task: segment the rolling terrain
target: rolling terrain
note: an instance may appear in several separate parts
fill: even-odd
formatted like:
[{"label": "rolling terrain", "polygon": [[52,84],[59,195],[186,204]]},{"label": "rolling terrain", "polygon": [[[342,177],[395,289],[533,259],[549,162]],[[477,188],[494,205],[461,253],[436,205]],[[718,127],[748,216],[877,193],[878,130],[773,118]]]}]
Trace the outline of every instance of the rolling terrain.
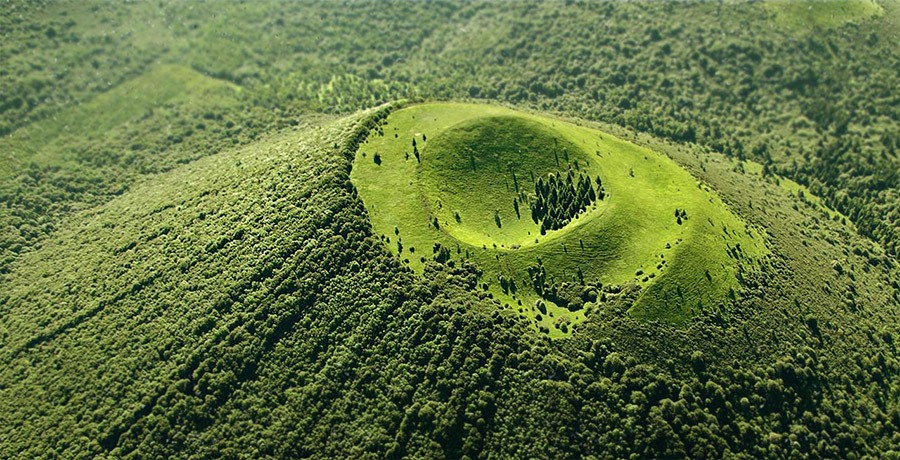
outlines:
[{"label": "rolling terrain", "polygon": [[[631,138],[636,152],[665,152],[704,180],[745,217],[765,229],[774,251],[760,260],[760,271],[744,279],[734,300],[697,312],[686,327],[629,313],[641,296],[623,295],[586,317],[570,337],[550,340],[480,287],[485,274],[476,260],[428,260],[415,271],[400,260],[370,222],[364,205],[366,192],[353,186],[353,161],[406,111],[387,108],[323,124],[292,129],[175,169],[95,209],[76,214],[56,232],[54,242],[22,256],[2,282],[3,448],[18,457],[63,456],[232,456],[452,456],[489,451],[505,456],[628,455],[761,455],[796,448],[788,436],[773,444],[772,434],[796,417],[809,417],[795,442],[824,454],[842,455],[862,450],[887,452],[894,441],[892,389],[877,382],[897,374],[897,361],[892,356],[897,291],[887,287],[898,271],[878,248],[861,240],[818,202],[798,199],[794,187],[746,170],[723,156],[688,149],[606,125],[604,139]],[[875,418],[881,422],[841,445],[846,428]],[[835,441],[809,444],[811,435]],[[609,178],[612,200],[618,192]]]},{"label": "rolling terrain", "polygon": [[0,367],[0,458],[893,458],[900,454],[900,298],[898,241],[898,5],[893,1],[838,2],[407,2],[9,3],[0,13]]}]

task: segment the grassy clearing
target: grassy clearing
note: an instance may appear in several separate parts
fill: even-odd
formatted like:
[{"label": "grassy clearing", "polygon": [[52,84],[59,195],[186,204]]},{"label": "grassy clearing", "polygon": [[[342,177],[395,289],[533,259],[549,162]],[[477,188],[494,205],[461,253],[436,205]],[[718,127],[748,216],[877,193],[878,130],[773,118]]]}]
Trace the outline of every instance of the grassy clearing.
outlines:
[{"label": "grassy clearing", "polygon": [[[594,309],[604,308],[619,290],[616,285],[637,285],[644,288],[629,312],[636,317],[682,323],[700,309],[721,304],[738,284],[738,270],[751,267],[765,249],[760,235],[743,224],[713,193],[668,158],[596,130],[559,120],[486,105],[440,103],[415,105],[392,113],[380,134],[372,135],[358,152],[351,176],[367,206],[376,232],[384,235],[385,243],[416,271],[422,271],[423,262],[432,258],[435,242],[451,250],[451,259],[471,259],[483,267],[482,285],[505,308],[515,309],[555,336],[562,336]],[[533,179],[555,170],[575,169],[601,180],[608,195],[564,228],[541,235],[523,206],[521,218],[516,218],[512,204],[516,180],[521,192],[534,193]],[[543,296],[546,312],[534,306],[540,299],[528,270],[543,266],[547,284],[557,286],[555,296]],[[554,297],[582,298],[565,308],[547,300]],[[682,208],[688,216],[679,223],[674,213]],[[416,160],[411,142],[414,138],[421,158]],[[495,209],[503,226],[495,224]],[[565,148],[567,159],[559,153]]]},{"label": "grassy clearing", "polygon": [[191,69],[175,65],[159,65],[146,73],[106,92],[85,103],[65,110],[52,117],[19,129],[0,141],[0,151],[4,158],[0,165],[0,174],[9,174],[16,171],[16,166],[26,162],[36,162],[42,165],[59,165],[68,159],[60,157],[63,150],[76,139],[89,140],[106,135],[111,130],[126,123],[135,122],[151,113],[153,109],[171,104],[187,102],[192,104],[225,107],[233,106],[239,87],[222,81],[207,77]]},{"label": "grassy clearing", "polygon": [[770,0],[763,3],[764,8],[773,13],[778,22],[790,28],[800,31],[810,31],[816,29],[831,28],[840,26],[847,22],[862,21],[882,14],[884,9],[872,0]]}]

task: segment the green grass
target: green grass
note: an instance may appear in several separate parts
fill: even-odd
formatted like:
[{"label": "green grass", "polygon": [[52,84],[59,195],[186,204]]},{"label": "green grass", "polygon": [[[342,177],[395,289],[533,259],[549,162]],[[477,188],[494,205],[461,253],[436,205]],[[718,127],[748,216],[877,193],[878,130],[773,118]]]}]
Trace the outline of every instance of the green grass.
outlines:
[{"label": "green grass", "polygon": [[[515,309],[551,331],[551,336],[565,335],[558,322],[578,323],[593,311],[608,307],[602,302],[588,302],[584,309],[573,311],[550,304],[547,314],[540,314],[534,306],[539,297],[531,287],[527,268],[543,263],[549,281],[577,286],[579,269],[588,285],[602,286],[636,284],[644,288],[629,312],[636,317],[682,324],[700,309],[720,304],[737,285],[738,268],[751,269],[765,250],[761,236],[732,214],[716,195],[667,157],[593,129],[553,118],[522,113],[496,106],[452,103],[418,104],[398,111],[389,116],[382,135],[372,135],[359,150],[351,177],[367,207],[376,233],[383,234],[388,247],[397,254],[397,240],[402,241],[402,259],[420,273],[436,242],[451,249],[453,259],[473,259],[483,269],[482,282],[503,307]],[[579,172],[601,177],[608,196],[564,228],[541,237],[525,206],[518,220],[512,206],[514,171],[522,193],[534,193],[531,171],[536,178],[548,172],[574,167],[577,160]],[[516,282],[517,292],[504,292],[499,277]],[[688,219],[679,224],[674,215],[676,208],[687,210]],[[415,137],[422,162],[413,157],[412,141]],[[493,210],[499,210],[502,228],[495,224]],[[558,153],[564,148],[570,161]],[[373,160],[377,152],[380,164]]]},{"label": "green grass", "polygon": [[762,5],[767,9],[772,12],[780,23],[799,31],[807,31],[819,28],[833,28],[848,22],[865,20],[883,13],[883,8],[872,0],[768,0]]},{"label": "green grass", "polygon": [[148,115],[153,109],[175,103],[188,101],[193,104],[232,106],[240,87],[208,77],[186,67],[174,65],[161,65],[100,95],[87,102],[65,110],[52,117],[35,123],[14,132],[7,137],[0,139],[0,175],[16,172],[17,166],[25,162],[36,162],[42,165],[59,165],[68,160],[61,154],[74,140],[92,139],[104,136],[112,129],[129,122],[135,122]]},{"label": "green grass", "polygon": [[[566,232],[551,232],[540,238],[540,227],[530,218],[529,203],[521,202],[518,216],[512,201],[522,196],[534,193],[534,179],[547,177],[550,173],[564,173],[577,163],[585,167],[576,172],[592,172],[592,180],[598,170],[588,171],[592,160],[584,151],[542,124],[522,117],[498,116],[478,118],[461,123],[423,144],[423,158],[427,159],[421,165],[421,184],[430,213],[438,219],[441,227],[455,238],[472,246],[497,245],[502,248],[535,246],[537,240],[545,241]],[[500,217],[500,226],[496,224],[495,213]],[[571,225],[576,225],[587,220],[579,219]],[[531,151],[545,154],[530,155]],[[461,222],[455,222],[458,214]]]}]

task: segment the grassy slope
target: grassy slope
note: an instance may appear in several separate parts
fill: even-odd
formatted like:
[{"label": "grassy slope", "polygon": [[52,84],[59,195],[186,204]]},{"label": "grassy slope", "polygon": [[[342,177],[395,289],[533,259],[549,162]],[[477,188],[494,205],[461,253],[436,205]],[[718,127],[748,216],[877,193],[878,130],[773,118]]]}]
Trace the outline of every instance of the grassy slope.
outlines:
[{"label": "grassy slope", "polygon": [[[645,134],[630,134],[637,143],[666,153],[694,174],[710,184],[727,200],[729,205],[765,231],[767,241],[771,242],[772,253],[768,258],[778,260],[777,269],[766,276],[772,277],[764,291],[752,292],[753,288],[743,291],[759,297],[755,310],[740,312],[741,318],[723,311],[723,321],[734,321],[735,325],[720,331],[718,354],[733,358],[736,365],[747,360],[739,354],[751,351],[757,356],[776,352],[770,348],[811,336],[810,322],[815,319],[821,329],[817,337],[822,354],[839,360],[856,355],[879,340],[873,338],[872,325],[883,325],[887,331],[896,328],[897,290],[891,286],[898,277],[898,268],[880,246],[858,235],[852,225],[839,213],[823,205],[820,199],[798,184],[778,176],[761,174],[762,169],[748,162],[739,162],[708,151],[697,151],[686,146],[663,141]],[[797,191],[805,190],[805,199],[798,199]],[[746,342],[739,337],[746,334]],[[746,321],[741,327],[735,324]]]},{"label": "grassy slope", "polygon": [[[726,250],[740,242],[749,261],[763,254],[763,242],[755,231],[749,231],[709,190],[699,188],[696,180],[667,158],[614,137],[564,121],[529,115],[494,106],[458,104],[421,104],[401,110],[390,116],[383,136],[373,136],[361,147],[352,176],[369,211],[375,231],[391,239],[397,226],[404,249],[404,257],[416,271],[422,271],[421,257],[430,258],[434,241],[455,249],[459,243],[460,257],[468,252],[483,267],[490,292],[512,306],[521,300],[523,313],[534,318],[537,312],[531,306],[538,297],[528,286],[527,269],[541,257],[549,279],[573,282],[580,267],[587,281],[621,285],[635,280],[638,269],[644,272],[636,281],[647,289],[631,311],[635,316],[679,323],[689,318],[697,304],[714,305],[723,300],[729,289],[735,288],[738,262],[726,254]],[[428,210],[438,209],[437,203],[422,203],[422,196],[431,196],[433,184],[416,180],[418,166],[412,155],[406,160],[412,137],[423,133],[430,139],[439,139],[443,130],[468,119],[497,115],[522,117],[541,124],[588,152],[591,173],[600,175],[610,196],[603,205],[579,219],[580,225],[566,227],[540,243],[516,250],[499,246],[496,251],[489,239],[461,241],[454,238],[452,210],[445,206],[437,214],[443,230],[433,228]],[[516,297],[503,295],[497,279],[500,274],[515,281],[520,289]],[[563,314],[576,323],[581,320],[581,312],[573,313],[561,308],[550,309],[556,319]],[[675,208],[686,209],[690,218],[679,226],[674,217]],[[483,207],[474,202],[472,212],[461,208],[461,215],[484,215]],[[425,164],[430,160],[430,145],[420,146]],[[539,324],[551,327],[555,318],[543,318]],[[383,162],[377,166],[371,157],[378,152]],[[502,220],[509,220],[513,210],[509,206]],[[387,245],[397,252],[396,240]],[[656,269],[664,258],[667,263]],[[551,328],[555,336],[562,332]],[[579,239],[585,244],[581,252]]]},{"label": "grassy slope", "polygon": [[61,165],[70,159],[60,156],[69,144],[104,136],[110,130],[125,123],[136,121],[154,108],[178,102],[190,101],[199,104],[230,106],[239,87],[204,76],[193,70],[175,65],[162,65],[153,68],[148,72],[96,97],[88,102],[65,110],[52,117],[21,129],[0,140],[0,154],[3,160],[0,164],[0,173],[13,174],[21,163],[33,161],[43,165]]},{"label": "grassy slope", "polygon": [[774,13],[777,21],[786,26],[799,31],[809,31],[819,28],[828,28],[840,26],[848,22],[862,21],[880,15],[884,12],[882,7],[872,0],[768,0],[762,4],[764,8]]},{"label": "grassy slope", "polygon": [[[563,175],[578,162],[582,167],[576,173],[586,173],[593,179],[597,173],[596,168],[589,168],[593,160],[580,148],[542,124],[519,117],[501,116],[490,118],[479,118],[460,123],[423,143],[423,161],[419,173],[421,190],[432,215],[438,217],[441,227],[457,239],[476,247],[497,245],[502,248],[535,246],[537,240],[546,241],[567,232],[552,231],[541,237],[539,227],[530,217],[529,204],[523,201],[520,205],[520,217],[516,215],[513,201],[517,196],[534,194],[535,185],[530,177],[547,179],[549,173]],[[495,210],[500,217],[501,225],[495,223]],[[580,218],[569,224],[576,225],[587,220]],[[461,222],[456,223],[455,212],[460,212]]]}]

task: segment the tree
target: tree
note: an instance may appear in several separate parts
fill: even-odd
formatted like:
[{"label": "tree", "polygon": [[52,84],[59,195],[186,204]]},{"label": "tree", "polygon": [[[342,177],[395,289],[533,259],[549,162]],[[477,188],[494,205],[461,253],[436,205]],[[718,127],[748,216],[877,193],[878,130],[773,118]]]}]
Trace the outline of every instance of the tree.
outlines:
[{"label": "tree", "polygon": [[563,227],[576,218],[590,206],[599,196],[602,200],[602,191],[595,192],[589,177],[581,173],[576,176],[574,171],[569,169],[564,177],[554,174],[548,174],[546,182],[540,177],[535,185],[535,197],[531,203],[532,219],[537,223],[541,223],[544,230],[555,230]]}]

